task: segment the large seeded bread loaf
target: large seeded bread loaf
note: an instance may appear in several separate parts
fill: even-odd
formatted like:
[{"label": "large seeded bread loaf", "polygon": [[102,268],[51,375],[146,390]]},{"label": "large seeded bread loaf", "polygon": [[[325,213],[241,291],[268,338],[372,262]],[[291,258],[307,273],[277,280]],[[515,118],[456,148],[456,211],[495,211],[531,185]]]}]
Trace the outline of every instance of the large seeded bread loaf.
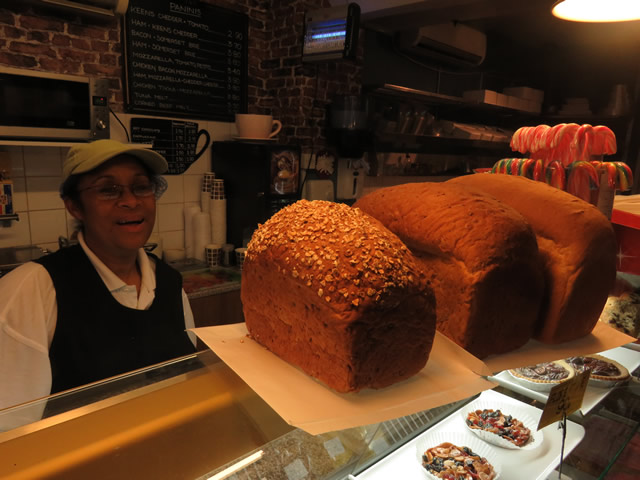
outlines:
[{"label": "large seeded bread loaf", "polygon": [[376,218],[400,238],[418,258],[425,274],[430,276],[436,297],[437,329],[469,352],[480,358],[513,350],[523,345],[530,339],[537,321],[543,292],[543,281],[535,235],[526,221],[518,212],[486,194],[470,191],[464,187],[439,183],[413,183],[379,189],[359,199],[354,206]]},{"label": "large seeded bread loaf", "polygon": [[516,176],[491,174],[477,174],[451,180],[445,183],[485,192],[517,210],[525,217],[536,233],[540,254],[545,271],[546,289],[545,304],[540,326],[534,337],[543,342],[552,344],[570,341],[588,335],[596,324],[616,278],[616,238],[610,222],[597,208],[568,193],[539,182]]},{"label": "large seeded bread loaf", "polygon": [[241,296],[246,324],[251,337],[285,360],[339,392],[357,391],[364,388],[382,388],[414,375],[425,366],[435,334],[435,315],[434,296],[410,252],[398,238],[374,219],[347,205],[329,202],[302,200],[281,210],[257,229],[249,243],[243,267],[241,286]]}]

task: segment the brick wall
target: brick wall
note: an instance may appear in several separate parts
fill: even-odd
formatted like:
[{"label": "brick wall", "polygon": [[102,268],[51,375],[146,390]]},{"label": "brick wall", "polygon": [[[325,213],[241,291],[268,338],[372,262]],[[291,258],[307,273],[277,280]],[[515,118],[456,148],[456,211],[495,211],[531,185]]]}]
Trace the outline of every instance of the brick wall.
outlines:
[{"label": "brick wall", "polygon": [[[248,113],[268,113],[283,121],[283,130],[279,138],[283,142],[295,142],[307,147],[324,145],[324,131],[326,107],[334,95],[360,93],[361,54],[356,62],[346,61],[305,64],[301,62],[304,11],[329,6],[328,0],[274,0],[270,1],[250,0],[205,0],[207,3],[245,13],[249,18]],[[13,1],[0,7],[0,64],[31,69],[110,78],[110,101],[115,112],[124,111],[122,68],[124,61],[121,39],[121,23],[117,21],[93,21]]]}]

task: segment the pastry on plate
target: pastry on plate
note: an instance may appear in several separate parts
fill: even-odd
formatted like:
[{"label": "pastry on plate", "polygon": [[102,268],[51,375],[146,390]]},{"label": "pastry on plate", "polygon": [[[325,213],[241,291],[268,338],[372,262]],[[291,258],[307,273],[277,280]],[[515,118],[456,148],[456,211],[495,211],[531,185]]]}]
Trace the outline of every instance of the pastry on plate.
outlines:
[{"label": "pastry on plate", "polygon": [[640,293],[636,292],[624,292],[616,296],[609,296],[599,319],[602,322],[626,334],[640,339]]},{"label": "pastry on plate", "polygon": [[439,479],[472,480],[493,480],[497,478],[497,473],[493,466],[486,459],[465,446],[458,446],[452,443],[446,442],[427,449],[422,456],[422,465],[428,474],[434,478]]},{"label": "pastry on plate", "polygon": [[510,415],[503,413],[501,409],[476,409],[468,412],[466,416],[466,424],[472,431],[482,439],[492,444],[506,448],[519,448],[524,446],[532,439],[531,430],[520,420]]},{"label": "pastry on plate", "polygon": [[581,373],[586,370],[591,370],[589,384],[602,387],[610,387],[620,383],[626,382],[630,377],[629,371],[622,365],[614,360],[600,355],[595,354],[591,355],[568,357],[566,361],[577,373]]},{"label": "pastry on plate", "polygon": [[509,373],[521,384],[533,390],[542,391],[548,391],[554,386],[573,377],[575,373],[574,369],[565,361],[559,360],[557,361],[540,363],[532,366],[521,367],[508,370]]}]

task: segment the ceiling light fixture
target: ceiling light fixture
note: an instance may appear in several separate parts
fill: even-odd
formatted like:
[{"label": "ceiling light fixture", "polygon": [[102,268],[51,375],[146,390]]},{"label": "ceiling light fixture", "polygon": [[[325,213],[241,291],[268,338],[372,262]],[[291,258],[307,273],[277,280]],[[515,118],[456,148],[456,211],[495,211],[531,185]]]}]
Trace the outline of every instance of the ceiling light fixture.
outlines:
[{"label": "ceiling light fixture", "polygon": [[552,8],[552,14],[557,17],[565,20],[581,22],[614,22],[640,20],[640,1],[636,0],[560,0],[555,3]]}]

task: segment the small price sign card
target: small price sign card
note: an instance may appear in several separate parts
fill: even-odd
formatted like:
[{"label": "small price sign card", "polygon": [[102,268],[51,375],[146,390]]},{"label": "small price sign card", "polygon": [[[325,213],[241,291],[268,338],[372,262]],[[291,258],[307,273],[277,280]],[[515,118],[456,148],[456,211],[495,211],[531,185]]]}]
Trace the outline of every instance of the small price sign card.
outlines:
[{"label": "small price sign card", "polygon": [[539,430],[557,421],[561,421],[567,416],[577,410],[581,407],[584,395],[590,375],[590,369],[585,371],[555,386],[550,390],[547,402],[541,416],[538,426]]}]

